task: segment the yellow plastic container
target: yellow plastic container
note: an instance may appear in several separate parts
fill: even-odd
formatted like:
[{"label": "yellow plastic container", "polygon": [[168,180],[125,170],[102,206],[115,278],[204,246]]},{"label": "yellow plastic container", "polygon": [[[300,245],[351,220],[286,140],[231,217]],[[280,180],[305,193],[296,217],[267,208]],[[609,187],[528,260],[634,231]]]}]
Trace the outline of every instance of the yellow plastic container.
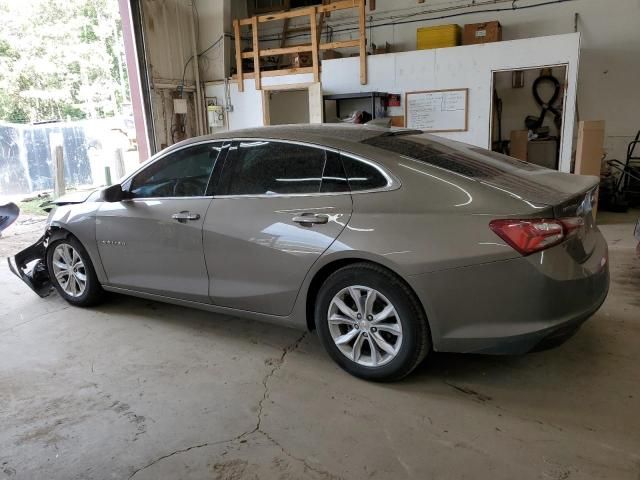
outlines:
[{"label": "yellow plastic container", "polygon": [[426,49],[443,48],[456,46],[461,44],[461,27],[456,24],[452,24],[448,25],[445,25],[417,28],[417,50]]}]

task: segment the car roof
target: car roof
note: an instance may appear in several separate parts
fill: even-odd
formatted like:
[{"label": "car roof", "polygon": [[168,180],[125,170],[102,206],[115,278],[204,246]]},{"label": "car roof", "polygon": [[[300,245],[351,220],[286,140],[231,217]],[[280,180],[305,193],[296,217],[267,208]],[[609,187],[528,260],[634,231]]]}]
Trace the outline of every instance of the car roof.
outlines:
[{"label": "car roof", "polygon": [[423,131],[398,128],[388,128],[376,126],[348,124],[303,124],[268,126],[227,131],[222,133],[202,136],[189,139],[179,143],[170,148],[179,148],[209,140],[218,140],[240,138],[272,139],[303,142],[320,145],[337,149],[347,149],[358,154],[359,146],[364,141],[374,137],[398,134],[421,134]]}]

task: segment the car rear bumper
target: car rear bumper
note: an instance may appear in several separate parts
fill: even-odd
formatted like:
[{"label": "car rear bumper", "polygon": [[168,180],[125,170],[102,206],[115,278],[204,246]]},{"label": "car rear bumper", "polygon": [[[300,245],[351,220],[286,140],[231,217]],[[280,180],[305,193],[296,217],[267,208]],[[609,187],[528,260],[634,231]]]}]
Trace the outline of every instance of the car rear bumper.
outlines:
[{"label": "car rear bumper", "polygon": [[409,277],[410,282],[424,305],[430,324],[434,349],[438,351],[470,353],[505,354],[519,354],[551,347],[561,343],[575,333],[583,323],[598,310],[606,298],[609,286],[608,249],[603,236],[597,230],[595,246],[588,259],[581,264],[575,261],[566,245],[560,245],[530,256]]},{"label": "car rear bumper", "polygon": [[46,265],[45,258],[46,249],[45,244],[46,237],[42,236],[37,242],[23,250],[14,256],[7,259],[10,270],[23,281],[36,293],[41,297],[45,297],[50,294],[52,287]]}]

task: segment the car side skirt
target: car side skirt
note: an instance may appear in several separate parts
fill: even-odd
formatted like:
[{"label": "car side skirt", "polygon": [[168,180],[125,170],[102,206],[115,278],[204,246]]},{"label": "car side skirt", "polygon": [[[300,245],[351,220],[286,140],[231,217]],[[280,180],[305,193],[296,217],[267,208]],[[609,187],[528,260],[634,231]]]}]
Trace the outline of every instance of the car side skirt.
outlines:
[{"label": "car side skirt", "polygon": [[185,300],[171,297],[118,287],[106,285],[102,285],[102,288],[107,291],[151,300],[208,311],[213,313],[226,315],[265,322],[281,326],[297,329],[306,329],[306,324],[302,322],[296,322],[293,316],[282,316],[272,315],[218,306],[189,300]]}]

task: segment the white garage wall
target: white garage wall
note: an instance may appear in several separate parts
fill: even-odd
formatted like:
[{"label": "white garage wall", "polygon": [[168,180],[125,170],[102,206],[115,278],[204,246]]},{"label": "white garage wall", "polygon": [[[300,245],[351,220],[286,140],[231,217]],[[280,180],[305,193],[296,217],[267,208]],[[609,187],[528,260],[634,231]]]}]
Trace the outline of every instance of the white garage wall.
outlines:
[{"label": "white garage wall", "polygon": [[[567,64],[569,84],[567,89],[565,123],[563,127],[563,139],[560,154],[560,170],[570,171],[575,109],[575,82],[578,66],[579,34],[564,35],[489,44],[430,50],[413,51],[372,56],[368,58],[369,82],[366,86],[359,83],[359,59],[354,57],[324,61],[322,66],[321,81],[324,94],[351,93],[361,91],[378,91],[403,94],[408,91],[453,88],[469,88],[469,130],[465,132],[442,133],[443,136],[486,148],[490,146],[490,126],[492,95],[492,70],[526,68],[544,65]],[[234,110],[228,116],[229,125],[231,129],[262,125],[262,111],[261,92],[255,91],[254,80],[245,80],[245,93],[238,93],[236,83],[231,83],[231,100]],[[294,75],[282,77],[267,77],[263,79],[264,84],[301,83],[311,80],[311,75]],[[224,98],[224,85],[208,85],[206,95]],[[403,109],[390,109],[390,115],[404,115]]]},{"label": "white garage wall", "polygon": [[[371,12],[367,9],[367,24],[370,41],[382,45],[387,41],[393,45],[394,51],[406,51],[416,49],[416,31],[418,27],[452,23],[463,24],[499,20],[503,26],[503,39],[509,40],[552,35],[574,32],[575,26],[582,35],[578,94],[579,118],[587,120],[601,119],[606,121],[605,147],[609,153],[609,158],[624,158],[626,146],[640,127],[640,95],[636,86],[640,75],[640,0],[570,0],[559,3],[546,0],[516,0],[518,10],[511,10],[512,0],[430,0],[420,5],[414,0],[376,0],[376,11]],[[357,39],[357,31],[340,32],[355,25],[356,19],[350,11],[332,13],[327,23],[334,29],[332,40]],[[388,22],[403,22],[408,20],[419,20],[413,23],[400,23],[390,26],[376,26]],[[269,33],[279,35],[282,26],[274,22],[274,28]],[[305,43],[307,39],[300,36],[290,43]],[[479,10],[505,9],[500,12],[479,12]],[[437,18],[452,14],[458,15],[451,18]],[[546,2],[546,6],[526,8]],[[575,13],[580,17],[575,25]],[[434,13],[418,15],[424,12]]]},{"label": "white garage wall", "polygon": [[[369,56],[369,84],[360,86],[358,73],[359,63],[358,58],[346,58],[323,62],[322,80],[323,90],[325,94],[349,93],[355,91],[380,91],[403,94],[408,91],[455,88],[469,88],[469,101],[468,112],[469,128],[467,132],[443,133],[439,135],[486,148],[490,148],[490,124],[492,100],[492,71],[533,67],[541,65],[568,64],[568,83],[565,120],[560,158],[560,168],[564,171],[570,171],[575,108],[575,80],[578,66],[579,34],[563,35],[481,45],[474,45],[443,49],[410,51],[394,54]],[[403,109],[390,109],[390,115],[404,115]]]}]

